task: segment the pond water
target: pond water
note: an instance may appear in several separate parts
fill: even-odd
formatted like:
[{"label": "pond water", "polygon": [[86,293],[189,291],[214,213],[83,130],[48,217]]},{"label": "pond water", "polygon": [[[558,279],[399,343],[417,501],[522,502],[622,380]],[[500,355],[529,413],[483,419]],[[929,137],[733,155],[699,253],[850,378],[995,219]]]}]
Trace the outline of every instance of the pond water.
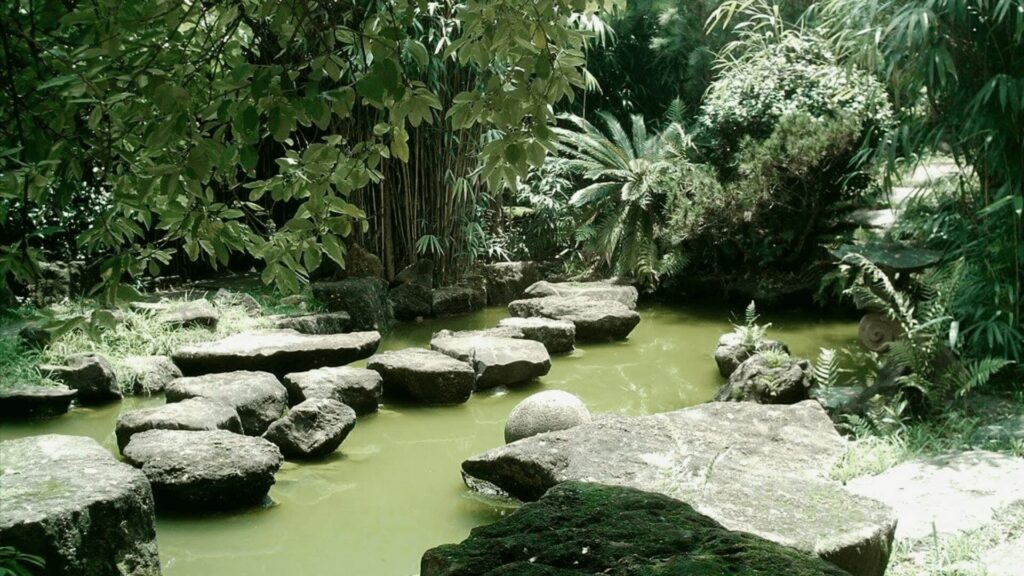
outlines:
[{"label": "pond water", "polygon": [[[468,457],[503,443],[504,418],[521,399],[541,389],[561,389],[579,395],[593,412],[614,411],[641,414],[673,410],[707,401],[722,383],[712,356],[717,336],[730,329],[728,309],[641,305],[642,322],[626,342],[581,346],[571,355],[554,357],[550,374],[529,386],[477,394],[462,406],[430,407],[384,404],[378,414],[362,417],[339,451],[321,463],[285,463],[270,494],[273,506],[229,515],[194,517],[159,517],[156,528],[165,576],[354,575],[406,576],[417,574],[420,556],[429,547],[466,538],[471,528],[494,521],[511,508],[470,494],[461,482],[460,463]],[[163,402],[160,398],[128,399],[119,405],[95,409],[77,409],[64,417],[41,423],[0,423],[1,439],[48,433],[89,435],[116,453],[113,431],[118,412]],[[796,355],[814,358],[819,347],[837,347],[854,343],[857,331],[854,322],[817,319],[813,313],[765,315],[772,322],[771,337],[786,341]],[[493,327],[507,312],[501,307],[464,317],[399,326],[382,341],[382,350],[427,345],[431,334],[443,328],[462,329]]]}]

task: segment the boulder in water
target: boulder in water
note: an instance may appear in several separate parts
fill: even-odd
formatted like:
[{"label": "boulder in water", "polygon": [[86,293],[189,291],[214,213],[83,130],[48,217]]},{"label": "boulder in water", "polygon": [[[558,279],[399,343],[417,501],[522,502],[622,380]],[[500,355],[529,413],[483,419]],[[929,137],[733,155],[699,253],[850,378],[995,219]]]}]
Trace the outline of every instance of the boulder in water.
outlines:
[{"label": "boulder in water", "polygon": [[305,372],[292,373],[285,376],[283,382],[289,393],[289,401],[293,406],[309,399],[320,398],[334,399],[351,407],[359,415],[369,414],[378,410],[382,395],[382,376],[377,372],[372,370],[345,366],[323,368]]},{"label": "boulder in water", "polygon": [[431,348],[471,365],[476,373],[477,377],[475,386],[477,390],[521,383],[535,379],[548,374],[551,366],[550,355],[541,343],[530,340],[485,336],[474,337],[436,337],[431,340]]},{"label": "boulder in water", "polygon": [[636,288],[631,285],[613,279],[609,280],[586,282],[564,282],[556,283],[541,281],[533,284],[524,291],[523,298],[537,298],[555,296],[569,298],[582,297],[597,300],[610,300],[619,302],[633,311],[636,307],[639,294]]},{"label": "boulder in water", "polygon": [[431,317],[432,313],[433,298],[431,286],[415,282],[411,282],[396,286],[390,290],[389,295],[395,318],[404,321],[414,321],[418,319]]},{"label": "boulder in water", "polygon": [[100,355],[91,353],[73,354],[65,359],[65,365],[40,365],[38,368],[42,376],[58,382],[78,391],[77,400],[83,404],[89,404],[106,402],[122,398],[122,393],[114,371],[107,359]]},{"label": "boulder in water", "polygon": [[175,381],[167,388],[166,395],[167,402],[176,402],[192,398],[206,398],[232,408],[238,413],[244,434],[258,436],[264,433],[268,426],[283,415],[288,405],[288,393],[284,386],[271,374],[263,372],[243,371],[231,372],[181,378]]},{"label": "boulder in water", "polygon": [[544,345],[550,354],[568,353],[574,349],[576,329],[573,323],[568,321],[537,317],[524,318],[516,317],[499,320],[499,328],[510,328],[519,331],[523,338],[540,342]]},{"label": "boulder in water", "polygon": [[315,298],[325,304],[329,311],[345,311],[351,316],[351,329],[365,331],[386,329],[391,323],[394,316],[388,296],[388,287],[386,282],[380,278],[362,277],[355,277],[335,282],[317,282],[310,285]]},{"label": "boulder in water", "polygon": [[464,285],[456,285],[437,289],[433,291],[432,314],[437,317],[444,317],[470,313],[484,308],[487,304],[487,295],[485,290],[479,287]]},{"label": "boulder in water", "polygon": [[715,401],[747,401],[765,404],[794,404],[808,399],[813,382],[810,364],[807,360],[795,358],[783,353],[772,352],[756,354],[747,359],[732,373],[727,384],[721,388],[715,397]]},{"label": "boulder in water", "polygon": [[531,395],[519,403],[510,413],[507,419],[504,432],[505,442],[509,443],[543,433],[564,430],[591,421],[591,415],[587,407],[576,395],[560,390],[548,390]]},{"label": "boulder in water", "polygon": [[118,447],[122,452],[134,434],[153,429],[178,430],[225,430],[239,434],[243,433],[241,421],[235,409],[225,404],[202,397],[196,397],[155,407],[120,413],[115,428],[115,434]]},{"label": "boulder in water", "polygon": [[790,352],[787,346],[780,342],[772,340],[766,340],[755,345],[744,342],[742,335],[735,332],[730,332],[721,336],[716,346],[714,357],[721,376],[728,378],[739,366],[743,362],[755,353],[769,351],[778,351],[789,354]]},{"label": "boulder in water", "polygon": [[434,404],[455,404],[465,402],[472,394],[476,378],[475,372],[469,364],[450,357],[440,352],[417,348],[411,348],[402,350],[379,353],[368,359],[367,367],[381,374],[386,394],[397,393],[423,403]]},{"label": "boulder in water", "polygon": [[486,265],[483,269],[483,275],[485,280],[488,305],[493,306],[503,306],[523,296],[524,291],[531,285],[539,280],[539,272],[535,262],[523,261],[521,262],[499,262]]},{"label": "boulder in water", "polygon": [[59,386],[19,386],[7,388],[0,388],[0,417],[7,418],[47,418],[62,415],[68,412],[71,403],[77,395],[77,391],[61,385]]},{"label": "boulder in water", "polygon": [[354,427],[356,422],[356,414],[353,409],[334,399],[314,398],[305,401],[291,408],[288,414],[273,423],[262,436],[277,445],[286,458],[316,458],[328,455],[336,450]]}]

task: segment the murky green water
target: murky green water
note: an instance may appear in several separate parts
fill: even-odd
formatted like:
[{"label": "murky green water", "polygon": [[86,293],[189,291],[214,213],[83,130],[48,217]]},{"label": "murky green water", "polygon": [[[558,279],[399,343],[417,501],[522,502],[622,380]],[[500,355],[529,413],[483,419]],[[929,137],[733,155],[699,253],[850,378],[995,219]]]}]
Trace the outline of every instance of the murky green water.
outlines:
[{"label": "murky green water", "polygon": [[[326,461],[312,464],[285,464],[271,493],[275,506],[231,515],[157,519],[160,551],[165,576],[352,575],[408,576],[417,573],[420,554],[430,546],[462,540],[472,527],[496,520],[504,510],[466,492],[458,470],[463,459],[502,443],[505,416],[521,399],[538,390],[557,388],[578,394],[594,412],[618,410],[638,414],[673,410],[708,400],[721,383],[711,354],[718,336],[729,329],[727,309],[693,309],[652,306],[641,308],[643,320],[627,342],[581,346],[572,355],[555,357],[550,374],[537,383],[512,390],[501,390],[475,395],[468,403],[453,407],[424,407],[384,404],[379,414],[361,418],[339,451]],[[0,424],[0,439],[47,433],[88,435],[116,453],[113,431],[118,412],[163,401],[159,399],[134,399],[103,409],[80,409],[48,423]],[[852,344],[857,332],[853,322],[822,321],[806,315],[770,315],[764,320],[775,322],[770,335],[787,342],[795,354],[813,358],[819,347]],[[427,345],[431,333],[442,328],[462,329],[491,327],[506,314],[504,309],[491,309],[466,317],[400,327],[383,341],[382,350]]]}]

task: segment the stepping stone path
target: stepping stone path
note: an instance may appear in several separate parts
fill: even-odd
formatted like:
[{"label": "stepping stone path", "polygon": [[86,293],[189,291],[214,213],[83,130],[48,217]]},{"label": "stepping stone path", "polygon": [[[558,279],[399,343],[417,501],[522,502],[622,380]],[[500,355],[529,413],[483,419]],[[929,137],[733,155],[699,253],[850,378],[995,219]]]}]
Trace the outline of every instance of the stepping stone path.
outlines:
[{"label": "stepping stone path", "polygon": [[121,413],[114,428],[118,447],[122,452],[134,434],[152,429],[201,431],[206,430],[225,430],[239,434],[243,433],[241,422],[235,409],[222,403],[205,398],[197,397],[156,407]]},{"label": "stepping stone path", "polygon": [[574,350],[576,329],[572,322],[538,317],[524,318],[513,317],[503,319],[498,323],[498,328],[511,328],[520,332],[523,338],[540,342],[544,345],[550,354],[568,353]]},{"label": "stepping stone path", "polygon": [[376,332],[359,332],[347,334],[317,335],[307,335],[291,330],[270,330],[236,334],[218,341],[186,346],[174,353],[172,357],[175,363],[186,376],[241,370],[265,371],[282,377],[288,373],[305,371],[328,366],[339,366],[368,357],[376,351],[380,341],[380,335]]},{"label": "stepping stone path", "polygon": [[727,378],[746,360],[755,353],[771,350],[777,350],[789,354],[790,352],[787,346],[779,341],[767,340],[752,349],[745,344],[741,335],[734,332],[730,332],[722,335],[717,343],[714,355],[721,377]]},{"label": "stepping stone path", "polygon": [[346,367],[322,368],[310,371],[289,374],[284,377],[283,382],[289,393],[289,402],[293,405],[315,398],[333,399],[349,406],[360,416],[378,411],[383,389],[383,380],[380,374],[374,370]]},{"label": "stepping stone path", "polygon": [[122,371],[133,394],[150,395],[164,391],[167,385],[175,379],[182,377],[181,371],[168,356],[131,356],[121,360]]},{"label": "stepping stone path", "polygon": [[709,403],[668,413],[636,417],[608,415],[566,430],[541,434],[494,449],[464,462],[462,468],[469,481],[485,481],[520,499],[535,500],[560,482],[580,480],[661,493],[688,504],[729,529],[750,533],[828,560],[856,576],[882,576],[888,561],[896,520],[892,510],[880,502],[850,494],[840,484],[827,478],[833,465],[844,454],[846,444],[818,403],[810,401],[788,406],[772,406],[749,403]]},{"label": "stepping stone path", "polygon": [[208,512],[261,504],[275,480],[274,476],[284,459],[276,445],[262,438],[245,436],[226,431],[150,430],[133,435],[123,452],[125,460],[130,464],[141,469],[150,482],[157,505],[163,510]]},{"label": "stepping stone path", "polygon": [[46,561],[46,574],[93,576],[159,576],[161,572],[156,537],[153,494],[146,477],[139,471],[114,459],[111,453],[91,438],[59,435],[42,435],[0,442],[0,544],[17,548],[21,552],[40,556]]},{"label": "stepping stone path", "polygon": [[942,534],[974,529],[992,523],[994,511],[1024,499],[1024,459],[989,451],[976,450],[948,454],[922,460],[906,462],[876,476],[856,478],[847,483],[847,488],[851,493],[882,501],[894,509],[898,517],[896,537],[900,539],[917,539],[931,536],[935,532]]},{"label": "stepping stone path", "polygon": [[383,352],[372,356],[367,363],[368,368],[377,372],[382,376],[385,392],[401,394],[417,401],[429,404],[457,404],[467,401],[473,392],[477,374],[467,363],[460,361],[440,352],[418,348],[410,348],[405,350]]},{"label": "stepping stone path", "polygon": [[346,312],[331,312],[294,316],[285,316],[275,317],[272,321],[275,329],[286,329],[309,335],[338,334],[348,332],[351,324],[351,316]]},{"label": "stepping stone path", "polygon": [[731,531],[686,504],[660,494],[625,488],[578,482],[567,482],[551,489],[539,501],[525,505],[493,524],[474,529],[462,544],[441,546],[427,551],[421,559],[420,576],[561,575],[607,574],[611,575],[774,576],[850,576],[846,572],[808,553],[791,549],[754,535]]},{"label": "stepping stone path", "polygon": [[475,389],[479,390],[525,382],[544,376],[550,371],[551,363],[550,356],[543,344],[530,340],[484,336],[471,337],[436,337],[431,340],[431,349],[441,352],[456,359],[470,364],[477,375]]},{"label": "stepping stone path", "polygon": [[545,281],[537,282],[527,288],[523,293],[523,298],[538,298],[555,296],[566,298],[584,297],[594,300],[609,300],[619,302],[631,310],[635,310],[639,294],[636,288],[627,284],[619,284],[614,280],[603,280],[605,281],[552,283]]},{"label": "stepping stone path", "polygon": [[113,369],[107,359],[100,355],[88,353],[69,356],[65,360],[65,365],[40,365],[38,368],[42,376],[58,382],[78,391],[77,400],[83,404],[93,404],[107,402],[122,398],[122,393]]},{"label": "stepping stone path", "polygon": [[181,378],[175,381],[167,388],[166,395],[167,402],[171,403],[193,398],[205,398],[222,404],[234,409],[240,418],[243,432],[248,435],[258,436],[264,433],[271,423],[283,416],[288,405],[288,394],[286,389],[274,375],[265,372],[245,371],[226,372],[201,376]]},{"label": "stepping stone path", "polygon": [[60,386],[32,386],[5,388],[0,389],[0,417],[7,418],[47,418],[61,415],[67,413],[71,403],[77,395],[77,391],[62,385]]},{"label": "stepping stone path", "polygon": [[352,408],[334,399],[314,398],[303,402],[291,408],[287,415],[271,424],[263,437],[277,445],[286,458],[315,458],[325,456],[335,451],[354,427],[356,422],[356,413]]},{"label": "stepping stone path", "polygon": [[640,315],[620,302],[609,300],[596,300],[585,297],[562,298],[558,295],[513,301],[508,307],[510,313],[517,317],[538,317],[569,321],[575,325],[576,339],[580,341],[601,341],[626,339],[640,321]]}]

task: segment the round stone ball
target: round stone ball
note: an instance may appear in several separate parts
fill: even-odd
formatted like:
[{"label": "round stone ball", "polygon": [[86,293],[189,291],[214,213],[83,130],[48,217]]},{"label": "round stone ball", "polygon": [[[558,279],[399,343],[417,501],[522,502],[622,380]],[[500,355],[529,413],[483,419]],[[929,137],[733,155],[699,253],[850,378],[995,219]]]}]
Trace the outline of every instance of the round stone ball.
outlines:
[{"label": "round stone ball", "polygon": [[591,421],[591,415],[587,407],[576,395],[560,390],[550,390],[533,394],[518,404],[509,414],[504,431],[505,441],[509,443],[541,433],[563,430]]}]

